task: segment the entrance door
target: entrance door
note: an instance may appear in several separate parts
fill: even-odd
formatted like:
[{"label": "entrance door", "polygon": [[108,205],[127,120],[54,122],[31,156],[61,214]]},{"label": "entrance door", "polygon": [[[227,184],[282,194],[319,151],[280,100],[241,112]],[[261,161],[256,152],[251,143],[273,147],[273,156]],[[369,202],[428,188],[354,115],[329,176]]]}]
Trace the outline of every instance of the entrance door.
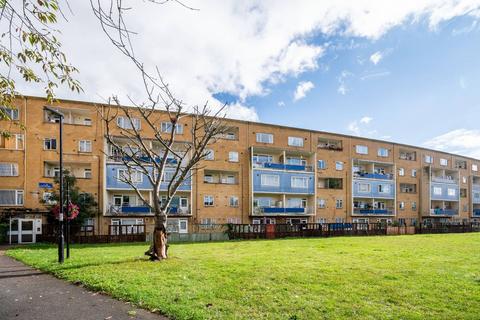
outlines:
[{"label": "entrance door", "polygon": [[35,223],[35,219],[13,219],[11,222],[11,232],[10,234],[12,243],[20,243],[18,244],[27,243],[36,243],[36,233],[34,227]]}]

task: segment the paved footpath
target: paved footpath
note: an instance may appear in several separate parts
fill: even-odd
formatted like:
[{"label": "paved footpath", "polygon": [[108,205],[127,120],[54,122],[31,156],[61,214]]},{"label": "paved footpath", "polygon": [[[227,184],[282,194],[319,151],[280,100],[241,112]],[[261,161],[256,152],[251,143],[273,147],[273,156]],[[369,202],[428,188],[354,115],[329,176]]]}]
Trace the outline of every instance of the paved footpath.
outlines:
[{"label": "paved footpath", "polygon": [[49,320],[53,319],[72,320],[100,320],[105,319],[109,320],[126,319],[167,320],[167,318],[133,307],[128,303],[122,302],[101,294],[91,292],[83,288],[55,278],[38,270],[29,267],[4,255],[4,251],[0,246],[0,320],[20,319],[29,320]]}]

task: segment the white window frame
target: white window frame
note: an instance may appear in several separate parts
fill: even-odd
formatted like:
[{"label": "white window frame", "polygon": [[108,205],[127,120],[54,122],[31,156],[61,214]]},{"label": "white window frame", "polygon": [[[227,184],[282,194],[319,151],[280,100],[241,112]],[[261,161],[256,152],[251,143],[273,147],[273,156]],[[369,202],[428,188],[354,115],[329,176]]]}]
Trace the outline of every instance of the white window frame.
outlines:
[{"label": "white window frame", "polygon": [[398,175],[400,176],[404,176],[405,174],[405,169],[403,168],[399,168],[398,171]]},{"label": "white window frame", "polygon": [[318,199],[317,200],[317,207],[320,209],[325,209],[326,207],[326,199],[320,198]]},{"label": "white window frame", "polygon": [[425,163],[429,163],[429,164],[433,163],[433,156],[429,155],[425,155],[424,157],[424,161]]},{"label": "white window frame", "polygon": [[[279,175],[267,174],[261,174],[261,185],[264,186],[279,187],[280,185],[280,177]],[[271,181],[267,180],[269,179],[273,179]]]},{"label": "white window frame", "polygon": [[288,138],[288,144],[289,146],[302,147],[304,146],[304,139],[300,137],[296,137],[290,136]]},{"label": "white window frame", "polygon": [[448,159],[440,158],[440,165],[443,166],[448,166]]},{"label": "white window frame", "polygon": [[335,164],[335,169],[338,171],[342,171],[344,168],[344,163],[341,161],[336,161]]},{"label": "white window frame", "polygon": [[434,195],[442,195],[442,188],[440,187],[433,187],[433,191],[432,191]]},{"label": "white window frame", "polygon": [[377,153],[378,156],[381,157],[388,157],[389,155],[389,150],[386,148],[378,148]]},{"label": "white window frame", "polygon": [[325,160],[318,160],[317,163],[317,168],[320,170],[325,170],[327,167],[327,161]]},{"label": "white window frame", "polygon": [[378,192],[380,193],[387,194],[391,192],[391,185],[387,184],[379,184],[378,187]]},{"label": "white window frame", "polygon": [[472,164],[472,171],[477,172],[478,170],[478,165],[476,164]]},{"label": "white window frame", "polygon": [[[0,191],[7,191],[14,192],[14,202],[16,203],[0,203],[0,206],[23,206],[24,204],[24,192],[23,190],[11,189],[0,189]],[[20,200],[21,198],[21,202]]]},{"label": "white window frame", "polygon": [[412,169],[411,172],[411,176],[413,177],[417,177],[417,169]]},{"label": "white window frame", "polygon": [[454,196],[458,195],[456,193],[456,189],[452,188],[448,188],[447,191],[447,195],[450,196]]},{"label": "white window frame", "polygon": [[9,108],[5,106],[1,106],[0,109],[2,109],[3,113],[7,115],[10,119],[10,120],[15,121],[19,120],[19,116],[20,112],[18,108]]},{"label": "white window frame", "polygon": [[[291,187],[294,188],[301,188],[305,189],[308,188],[308,182],[309,178],[308,177],[298,176],[292,176],[291,179]],[[302,181],[301,182],[301,183],[298,182]]]},{"label": "white window frame", "polygon": [[232,207],[239,207],[239,197],[237,196],[230,196],[229,199],[229,206]]},{"label": "white window frame", "polygon": [[117,180],[124,183],[127,183],[122,180],[122,172],[125,172],[125,174],[123,174],[125,178],[136,184],[139,184],[143,182],[143,174],[139,171],[136,170],[129,173],[128,169],[120,168],[117,171]]},{"label": "white window frame", "polygon": [[79,152],[83,152],[88,153],[92,152],[92,141],[90,140],[79,140]]},{"label": "white window frame", "polygon": [[135,128],[136,130],[140,130],[141,128],[141,122],[139,118],[131,117],[132,123],[127,117],[119,116],[117,119],[116,124],[117,122],[117,126],[123,129],[131,129]]},{"label": "white window frame", "polygon": [[336,199],[336,209],[343,209],[343,199]]},{"label": "white window frame", "polygon": [[369,183],[358,183],[358,192],[361,193],[370,193],[371,191],[371,184]]},{"label": "white window frame", "polygon": [[204,195],[204,198],[203,203],[204,207],[213,207],[215,203],[214,196],[212,195]]},{"label": "white window frame", "polygon": [[[173,129],[173,124],[170,122],[162,122],[161,125],[161,132],[166,133],[171,133],[172,127]],[[178,123],[176,124],[175,125],[175,134],[183,134],[184,130],[184,128],[183,124]]]},{"label": "white window frame", "polygon": [[262,143],[273,144],[274,140],[273,134],[269,133],[256,133],[256,142],[258,143]]},{"label": "white window frame", "polygon": [[91,179],[92,177],[92,170],[89,168],[85,168],[84,171],[84,178],[87,179]]},{"label": "white window frame", "polygon": [[230,151],[229,154],[229,162],[239,162],[239,153],[236,151]]},{"label": "white window frame", "polygon": [[369,151],[368,150],[368,146],[362,145],[358,145],[354,146],[356,147],[356,153],[359,154],[363,154],[367,155]]},{"label": "white window frame", "polygon": [[[57,150],[57,139],[55,138],[44,138],[44,141],[43,146],[44,150]],[[52,148],[52,142],[55,141],[55,148]],[[47,148],[47,144],[48,142],[48,146]]]},{"label": "white window frame", "polygon": [[14,177],[19,175],[18,170],[18,164],[16,163],[2,163],[4,162],[0,163],[0,166],[5,167],[2,169],[0,169],[0,177]]}]

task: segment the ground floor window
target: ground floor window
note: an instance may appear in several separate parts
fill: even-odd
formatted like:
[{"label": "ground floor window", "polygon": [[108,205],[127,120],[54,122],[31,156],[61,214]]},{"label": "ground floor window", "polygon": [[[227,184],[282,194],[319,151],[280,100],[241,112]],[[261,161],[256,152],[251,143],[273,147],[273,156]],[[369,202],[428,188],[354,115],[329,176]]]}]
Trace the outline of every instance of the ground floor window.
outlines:
[{"label": "ground floor window", "polygon": [[139,218],[138,219],[134,218],[115,218],[111,219],[111,223],[110,230],[111,234],[115,235],[128,234],[142,234],[145,232],[144,225],[144,220]]},{"label": "ground floor window", "polygon": [[306,224],[308,221],[308,219],[304,218],[287,218],[286,220],[287,224]]},{"label": "ground floor window", "polygon": [[167,219],[167,232],[172,233],[188,233],[188,219]]}]

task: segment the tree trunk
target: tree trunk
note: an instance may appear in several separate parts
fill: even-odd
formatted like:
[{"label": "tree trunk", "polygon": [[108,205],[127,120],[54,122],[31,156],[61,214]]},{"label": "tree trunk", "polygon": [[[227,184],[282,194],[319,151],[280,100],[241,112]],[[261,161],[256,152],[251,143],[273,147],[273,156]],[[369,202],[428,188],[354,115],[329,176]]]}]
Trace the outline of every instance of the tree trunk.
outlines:
[{"label": "tree trunk", "polygon": [[150,260],[154,261],[159,260],[166,259],[167,257],[168,244],[167,243],[166,217],[162,215],[155,217],[155,226],[153,238],[153,242],[148,251],[144,254],[150,256]]}]

